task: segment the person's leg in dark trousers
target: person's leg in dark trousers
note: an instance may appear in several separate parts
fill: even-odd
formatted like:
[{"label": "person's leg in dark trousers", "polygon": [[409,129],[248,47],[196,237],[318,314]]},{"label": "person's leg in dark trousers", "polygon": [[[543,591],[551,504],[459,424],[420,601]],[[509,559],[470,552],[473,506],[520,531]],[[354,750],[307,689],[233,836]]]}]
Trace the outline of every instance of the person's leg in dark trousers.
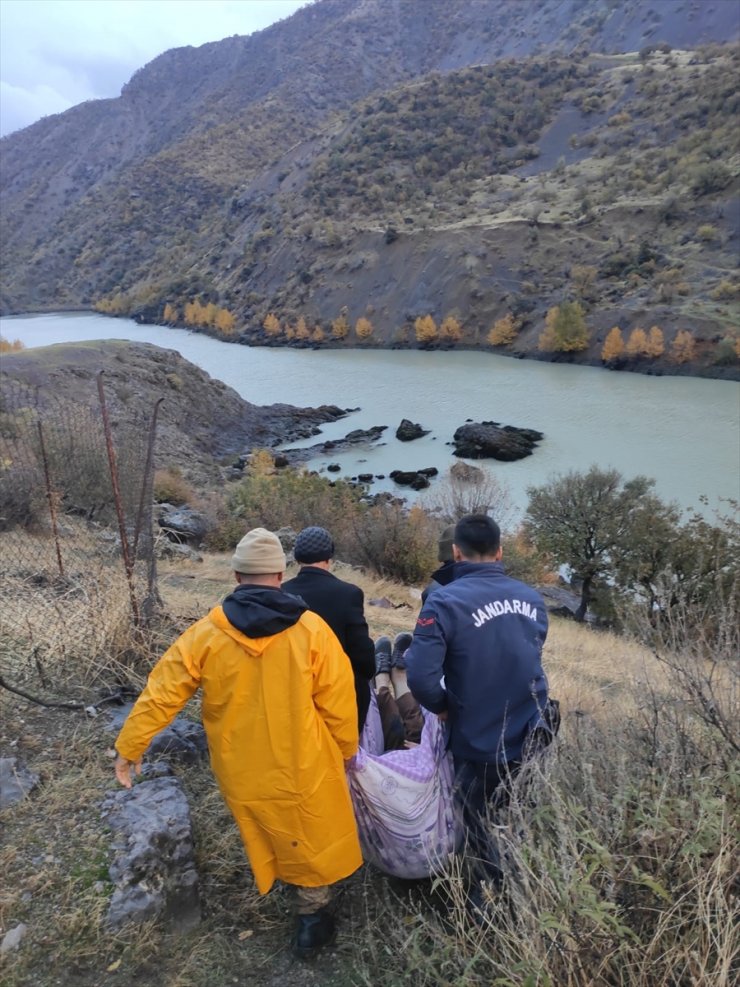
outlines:
[{"label": "person's leg in dark trousers", "polygon": [[421,735],[424,723],[424,718],[418,702],[408,690],[406,693],[397,698],[397,707],[403,724],[405,740],[414,744],[419,744],[421,740]]},{"label": "person's leg in dark trousers", "polygon": [[[383,733],[385,751],[404,749],[404,744],[406,737],[403,718],[393,691],[389,684],[378,687],[376,695]],[[382,677],[377,675],[376,680]]]},{"label": "person's leg in dark trousers", "polygon": [[474,881],[489,881],[496,888],[500,888],[503,880],[499,851],[491,832],[497,813],[507,806],[511,795],[510,784],[522,766],[517,762],[509,762],[502,765],[455,759],[455,781],[457,806],[460,813],[466,839],[466,852]]}]

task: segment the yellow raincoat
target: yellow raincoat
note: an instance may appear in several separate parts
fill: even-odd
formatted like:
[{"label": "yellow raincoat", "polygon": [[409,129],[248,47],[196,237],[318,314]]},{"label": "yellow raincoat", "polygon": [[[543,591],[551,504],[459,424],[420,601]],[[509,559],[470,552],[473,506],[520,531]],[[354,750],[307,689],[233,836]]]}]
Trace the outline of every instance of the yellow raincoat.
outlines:
[{"label": "yellow raincoat", "polygon": [[160,659],[116,740],[116,748],[123,757],[135,762],[144,753],[154,735],[168,724],[200,686],[203,692],[202,713],[214,776],[237,823],[259,891],[266,894],[276,878],[298,886],[314,887],[335,883],[361,867],[362,858],[343,762],[356,753],[358,745],[357,711],[351,665],[334,634],[319,616],[303,609],[303,603],[277,590],[256,590],[262,602],[272,593],[299,606],[294,624],[279,632],[250,638],[230,622],[223,608],[240,595],[246,600],[256,587],[242,586],[220,606],[187,630]]}]

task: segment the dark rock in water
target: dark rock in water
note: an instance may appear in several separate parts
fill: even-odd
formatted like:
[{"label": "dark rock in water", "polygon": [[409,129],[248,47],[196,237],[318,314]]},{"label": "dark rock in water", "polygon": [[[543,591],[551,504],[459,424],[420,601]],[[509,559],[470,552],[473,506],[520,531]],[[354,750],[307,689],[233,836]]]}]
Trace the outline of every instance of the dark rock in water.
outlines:
[{"label": "dark rock in water", "polygon": [[202,540],[208,529],[207,521],[204,515],[185,506],[173,508],[168,505],[163,505],[158,521],[159,525],[170,540],[176,543],[186,543],[198,545]]},{"label": "dark rock in water", "polygon": [[413,423],[407,419],[403,419],[396,430],[396,437],[401,441],[411,441],[424,435],[429,434],[429,430],[423,429],[421,425],[417,423]]},{"label": "dark rock in water", "polygon": [[393,470],[389,475],[392,480],[396,483],[403,486],[410,486],[418,475],[417,471],[407,471]]},{"label": "dark rock in water", "polygon": [[109,875],[115,886],[105,922],[114,930],[128,923],[140,924],[155,918],[180,931],[187,931],[200,924],[201,916],[197,874],[193,849],[191,824],[188,803],[179,781],[173,777],[159,777],[136,784],[131,790],[121,790],[109,794],[103,802],[103,816],[114,835],[115,856],[109,867]]},{"label": "dark rock in water", "polygon": [[435,467],[430,467],[426,468],[418,469],[418,473],[423,476],[430,478],[438,475],[439,470]]},{"label": "dark rock in water", "polygon": [[388,426],[374,426],[366,430],[356,429],[348,433],[344,438],[337,440],[328,440],[317,445],[298,449],[283,450],[283,454],[291,465],[303,463],[315,458],[317,454],[331,450],[339,452],[358,445],[369,444],[378,440]]},{"label": "dark rock in water", "polygon": [[483,422],[479,423],[464,424],[456,430],[453,437],[455,447],[454,456],[472,459],[491,458],[501,461],[516,461],[532,454],[537,443],[542,440],[543,434],[535,430],[501,425],[495,422]]},{"label": "dark rock in water", "polygon": [[376,479],[381,480],[385,479],[385,474],[376,474]]},{"label": "dark rock in water", "polygon": [[327,470],[330,472],[339,472],[341,468],[340,464],[334,463],[332,463],[327,466]]},{"label": "dark rock in water", "polygon": [[374,477],[372,473],[360,473],[357,478],[360,482],[364,483],[368,483],[372,482]]},{"label": "dark rock in water", "polygon": [[389,474],[391,479],[400,486],[408,486],[415,490],[423,489],[430,486],[428,476],[434,474],[429,474],[424,471],[406,471],[394,470]]},{"label": "dark rock in water", "polygon": [[368,430],[358,429],[353,430],[345,436],[342,442],[352,444],[376,440],[388,426],[373,426]]}]

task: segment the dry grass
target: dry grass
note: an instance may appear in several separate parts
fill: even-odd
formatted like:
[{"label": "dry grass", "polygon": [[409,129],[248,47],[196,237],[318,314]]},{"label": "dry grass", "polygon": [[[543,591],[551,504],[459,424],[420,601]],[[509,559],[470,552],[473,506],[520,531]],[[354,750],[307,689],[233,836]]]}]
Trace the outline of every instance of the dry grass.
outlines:
[{"label": "dry grass", "polygon": [[[41,776],[41,788],[1,815],[4,836],[0,862],[0,924],[4,930],[24,921],[30,929],[19,950],[4,958],[0,978],[11,987],[89,987],[110,982],[129,987],[212,987],[226,983],[281,987],[394,987],[398,984],[473,987],[506,984],[641,987],[672,983],[679,987],[729,986],[738,955],[735,934],[737,900],[731,897],[736,840],[730,826],[738,779],[722,760],[722,745],[709,726],[693,715],[669,670],[642,647],[625,639],[554,619],[544,658],[554,694],[561,699],[565,716],[557,753],[537,769],[537,809],[524,791],[500,837],[512,874],[511,893],[491,901],[489,916],[480,927],[469,921],[459,863],[440,882],[396,882],[366,868],[346,882],[339,905],[339,943],[314,967],[294,963],[286,946],[290,897],[283,887],[263,898],[256,894],[235,828],[205,764],[177,770],[190,801],[204,915],[200,929],[183,937],[152,924],[110,935],[102,922],[111,888],[108,881],[109,839],[99,820],[99,805],[112,782],[109,733],[103,716],[40,709],[0,691],[0,754],[15,756]],[[160,588],[169,617],[149,642],[151,661],[179,629],[220,601],[233,587],[228,553],[196,562],[168,561],[160,565]],[[337,563],[334,572],[362,587],[372,636],[413,629],[420,592]],[[74,633],[69,620],[54,633]],[[28,609],[44,591],[27,596]],[[369,603],[387,598],[390,608]]]}]

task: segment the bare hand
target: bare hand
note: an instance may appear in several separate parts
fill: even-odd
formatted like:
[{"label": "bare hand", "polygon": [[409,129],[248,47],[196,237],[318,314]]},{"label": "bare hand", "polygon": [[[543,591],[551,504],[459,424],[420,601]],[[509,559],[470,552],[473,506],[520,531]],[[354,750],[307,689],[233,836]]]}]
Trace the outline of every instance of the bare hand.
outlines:
[{"label": "bare hand", "polygon": [[410,741],[405,739],[404,744],[404,748],[407,749],[411,749],[419,747],[420,745],[419,743]]},{"label": "bare hand", "polygon": [[445,710],[441,712],[437,714],[436,714],[440,722],[446,722],[448,719],[448,712],[449,711]]},{"label": "bare hand", "polygon": [[134,762],[130,761],[118,754],[114,765],[116,778],[121,785],[128,789],[132,788],[131,768],[133,767],[137,776],[142,774],[142,762],[141,758]]}]

